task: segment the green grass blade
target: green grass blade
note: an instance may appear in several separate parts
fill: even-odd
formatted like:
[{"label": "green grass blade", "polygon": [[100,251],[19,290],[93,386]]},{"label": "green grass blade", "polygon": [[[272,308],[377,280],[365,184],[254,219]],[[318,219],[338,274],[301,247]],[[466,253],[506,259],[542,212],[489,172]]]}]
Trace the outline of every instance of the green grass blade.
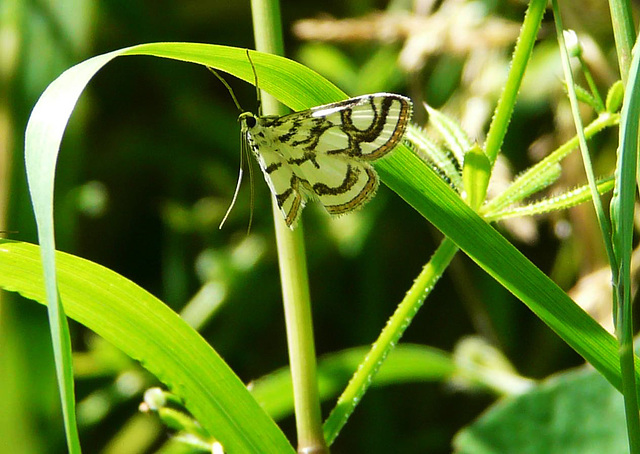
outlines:
[{"label": "green grass blade", "polygon": [[[228,452],[264,452],[279,453],[294,452],[286,438],[249,393],[244,385],[206,341],[174,312],[155,297],[122,276],[97,264],[65,253],[57,252],[56,257],[60,295],[68,315],[97,333],[127,354],[137,360],[182,399],[189,410],[208,431],[221,441]],[[0,287],[41,303],[46,303],[39,247],[26,243],[0,240]]]},{"label": "green grass blade", "polygon": [[627,0],[609,0],[609,4],[611,13],[611,17],[618,58],[618,61],[623,82],[626,84],[630,66],[632,61],[633,47],[636,36],[631,1]]},{"label": "green grass blade", "polygon": [[633,347],[633,320],[631,290],[631,256],[633,248],[634,212],[637,187],[638,145],[640,113],[640,55],[636,52],[633,56],[626,89],[621,117],[620,144],[616,169],[616,185],[611,203],[611,217],[613,229],[612,239],[617,268],[614,277],[614,289],[617,296],[617,308],[615,320],[616,331],[620,344],[620,353],[625,389],[625,408],[631,453],[640,453],[640,419],[638,415],[637,376],[633,375],[634,364]]},{"label": "green grass blade", "polygon": [[76,423],[70,336],[63,306],[59,298],[55,278],[56,272],[54,256],[55,247],[53,223],[53,190],[57,152],[67,121],[84,86],[85,74],[92,74],[113,57],[108,54],[86,61],[83,70],[70,71],[67,77],[57,79],[52,85],[53,89],[45,91],[32,113],[32,119],[27,126],[25,144],[25,154],[27,174],[32,201],[37,223],[38,233],[42,246],[42,255],[48,304],[48,312],[57,376],[68,446],[70,453],[80,453],[80,446]]},{"label": "green grass blade", "polygon": [[[283,57],[252,51],[251,57],[257,73],[259,86],[294,111],[302,110],[319,105],[346,99],[347,95],[330,82],[315,72],[296,62]],[[120,50],[120,55],[150,55],[205,65],[227,72],[253,85],[254,77],[251,66],[247,60],[245,49],[214,45],[193,43],[151,43]]]},{"label": "green grass blade", "polygon": [[546,276],[494,229],[464,204],[460,197],[429,169],[420,159],[404,149],[400,149],[377,166],[384,182],[403,198],[455,243],[482,268],[528,306],[536,315],[597,369],[617,388],[621,390],[620,370],[615,339],[580,308],[550,279]]},{"label": "green grass blade", "polygon": [[[562,21],[557,0],[551,0],[558,42],[574,120],[580,141],[580,148],[598,222],[604,241],[605,249],[612,273],[614,320],[619,347],[623,392],[630,453],[640,454],[640,418],[638,412],[637,384],[634,361],[630,276],[630,259],[632,248],[632,238],[635,195],[635,174],[637,170],[638,112],[640,103],[632,97],[624,96],[623,117],[625,122],[629,121],[629,115],[636,124],[626,130],[628,125],[624,122],[621,133],[619,160],[616,171],[617,182],[611,206],[611,220],[606,217],[600,196],[597,191],[594,173],[583,130],[574,83],[568,52],[565,45]],[[638,71],[639,60],[637,54],[633,59],[631,80],[628,94],[637,95]],[[626,143],[625,131],[633,138]]]}]

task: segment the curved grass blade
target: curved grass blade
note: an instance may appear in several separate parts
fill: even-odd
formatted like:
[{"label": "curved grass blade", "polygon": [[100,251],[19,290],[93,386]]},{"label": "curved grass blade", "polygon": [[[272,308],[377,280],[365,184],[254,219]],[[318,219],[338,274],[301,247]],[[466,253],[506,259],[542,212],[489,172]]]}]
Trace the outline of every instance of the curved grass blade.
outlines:
[{"label": "curved grass blade", "polygon": [[[115,272],[92,262],[66,253],[56,252],[55,257],[57,265],[60,296],[70,317],[88,327],[131,357],[137,360],[182,399],[189,410],[209,433],[222,442],[227,452],[247,452],[294,453],[293,449],[281,431],[262,409],[240,380],[204,339],[165,304],[143,289]],[[39,247],[34,245],[7,240],[0,240],[0,288],[17,292],[29,299],[46,304]]]},{"label": "curved grass blade", "polygon": [[468,207],[452,189],[436,175],[414,154],[396,152],[377,166],[383,181],[447,236],[484,270],[524,303],[568,344],[589,362],[617,388],[621,389],[620,372],[616,340],[579,307],[570,297],[494,229]]}]

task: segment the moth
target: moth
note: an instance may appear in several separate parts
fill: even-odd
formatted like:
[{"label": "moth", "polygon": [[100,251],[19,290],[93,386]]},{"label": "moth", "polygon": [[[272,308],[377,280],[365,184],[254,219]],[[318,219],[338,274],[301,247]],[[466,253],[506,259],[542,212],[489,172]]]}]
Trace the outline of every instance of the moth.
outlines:
[{"label": "moth", "polygon": [[379,178],[371,163],[387,155],[401,142],[411,116],[413,103],[407,98],[398,94],[378,93],[353,98],[282,116],[262,116],[247,112],[240,113],[241,143],[243,156],[249,148],[258,162],[268,186],[274,197],[286,224],[290,229],[294,228],[307,201],[317,199],[331,215],[341,215],[358,209],[373,197],[379,184]]}]

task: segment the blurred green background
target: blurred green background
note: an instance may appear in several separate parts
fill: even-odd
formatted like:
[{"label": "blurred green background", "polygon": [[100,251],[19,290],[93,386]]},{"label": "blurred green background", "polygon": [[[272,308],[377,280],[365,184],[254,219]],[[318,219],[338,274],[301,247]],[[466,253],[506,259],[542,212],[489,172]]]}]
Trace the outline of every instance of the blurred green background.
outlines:
[{"label": "blurred green background", "polygon": [[[139,57],[116,60],[96,76],[74,112],[62,146],[56,184],[57,247],[107,266],[146,288],[190,320],[247,383],[288,363],[268,189],[254,165],[255,202],[251,234],[245,234],[251,210],[248,179],[224,230],[216,228],[233,195],[239,160],[238,114],[226,90],[204,67]],[[394,91],[413,97],[416,123],[425,124],[423,100],[461,120],[471,138],[482,142],[526,5],[517,1],[445,1],[436,9],[428,1],[283,1],[282,5],[287,55],[320,72],[352,96],[375,91]],[[26,187],[23,160],[23,136],[30,110],[45,87],[65,69],[91,56],[134,44],[158,41],[186,41],[253,47],[249,2],[36,0],[0,0],[0,226],[9,238],[35,242],[35,226]],[[372,343],[438,243],[438,232],[384,185],[366,209],[333,221],[315,205],[306,208],[304,218],[318,354]],[[402,340],[451,351],[463,335],[478,334],[502,349],[522,375],[539,378],[582,362],[513,297],[460,255],[428,300]],[[4,292],[0,304],[0,451],[18,454],[66,452],[45,308]],[[417,383],[371,389],[334,445],[334,452],[449,452],[451,436],[495,399],[488,392],[463,393],[444,383]],[[167,439],[167,431],[151,416],[136,412],[144,388],[157,384],[153,377],[82,327],[72,323],[81,434],[84,452],[131,453],[155,452]],[[504,148],[507,174],[515,174],[572,135],[552,28],[543,28]],[[591,210],[587,207],[502,229],[531,259],[567,289],[603,263]],[[589,38],[589,56],[597,82],[604,88],[617,78],[606,5],[595,5],[590,15],[567,6],[565,22]],[[612,167],[615,133],[598,138],[599,168]],[[228,77],[244,109],[256,110],[255,88]],[[561,184],[568,188],[583,180],[581,170],[564,173]],[[293,417],[282,422],[286,434],[295,439]]]}]

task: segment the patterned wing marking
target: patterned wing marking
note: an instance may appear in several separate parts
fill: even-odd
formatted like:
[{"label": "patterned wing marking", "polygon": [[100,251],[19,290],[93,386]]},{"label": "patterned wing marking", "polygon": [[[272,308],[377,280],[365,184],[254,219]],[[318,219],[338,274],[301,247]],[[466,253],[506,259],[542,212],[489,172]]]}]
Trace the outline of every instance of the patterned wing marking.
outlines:
[{"label": "patterned wing marking", "polygon": [[317,158],[321,171],[312,173],[316,178],[308,178],[314,197],[318,199],[329,213],[333,215],[340,215],[359,208],[372,198],[376,191],[379,183],[377,174],[367,162],[350,161],[327,155],[322,155]]},{"label": "patterned wing marking", "polygon": [[337,126],[326,131],[321,143],[324,148],[317,151],[332,154],[343,154],[354,158],[366,160],[374,160],[380,158],[392,150],[398,143],[404,134],[411,115],[411,102],[407,98],[392,94],[377,94],[354,98],[354,103],[349,107],[328,115],[327,119]]},{"label": "patterned wing marking", "polygon": [[347,160],[337,156],[325,155],[317,155],[313,161],[308,160],[300,165],[292,165],[284,161],[275,152],[263,151],[259,160],[261,168],[271,170],[263,172],[267,183],[274,194],[279,207],[288,225],[294,225],[301,210],[309,199],[318,199],[330,214],[337,215],[356,209],[364,204],[374,195],[379,183],[377,175],[371,166],[367,162],[352,160]]},{"label": "patterned wing marking", "polygon": [[269,130],[261,130],[262,136],[249,133],[245,136],[255,156],[264,175],[266,182],[275,199],[288,227],[294,226],[306,202],[306,198],[302,187],[305,183],[295,174],[294,169],[285,159],[279,148],[266,147],[263,139],[270,140]]},{"label": "patterned wing marking", "polygon": [[366,162],[381,158],[394,148],[402,138],[411,115],[412,106],[409,99],[398,95],[381,93],[373,95],[367,95],[284,116],[250,117],[255,121],[243,123],[244,135],[259,163],[269,187],[275,198],[288,226],[294,226],[308,198],[317,198],[331,215],[339,215],[359,208],[374,195],[379,183],[376,171]]},{"label": "patterned wing marking", "polygon": [[[396,146],[403,136],[411,115],[411,102],[406,98],[397,95],[381,96],[370,95],[365,97],[366,101],[351,109],[341,112],[342,123],[341,130],[349,137],[349,146],[343,151],[350,156],[366,160],[374,160],[380,158],[389,152]],[[339,153],[343,150],[335,150],[328,153]]]}]

